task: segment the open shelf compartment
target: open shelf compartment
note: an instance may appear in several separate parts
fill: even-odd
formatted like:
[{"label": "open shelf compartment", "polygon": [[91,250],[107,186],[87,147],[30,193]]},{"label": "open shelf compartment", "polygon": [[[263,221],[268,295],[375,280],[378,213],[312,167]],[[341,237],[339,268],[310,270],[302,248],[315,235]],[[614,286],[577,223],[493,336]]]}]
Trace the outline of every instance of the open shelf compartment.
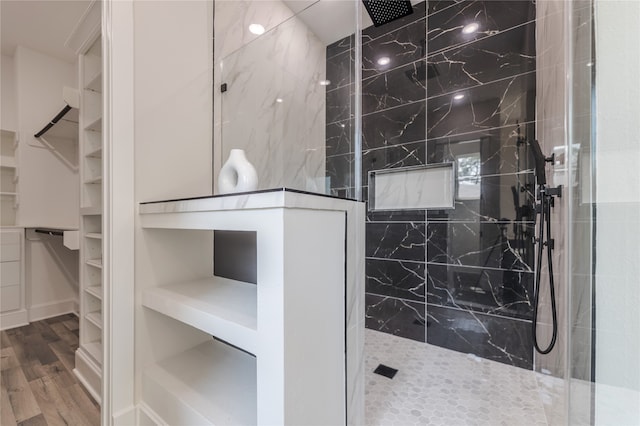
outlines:
[{"label": "open shelf compartment", "polygon": [[217,277],[212,277],[198,280],[173,284],[152,288],[143,292],[142,305],[201,330],[248,352],[255,354],[257,345],[257,287],[253,284]]},{"label": "open shelf compartment", "polygon": [[257,420],[256,358],[213,339],[160,362],[144,371],[142,381],[142,401],[168,424],[194,424],[255,425]]}]

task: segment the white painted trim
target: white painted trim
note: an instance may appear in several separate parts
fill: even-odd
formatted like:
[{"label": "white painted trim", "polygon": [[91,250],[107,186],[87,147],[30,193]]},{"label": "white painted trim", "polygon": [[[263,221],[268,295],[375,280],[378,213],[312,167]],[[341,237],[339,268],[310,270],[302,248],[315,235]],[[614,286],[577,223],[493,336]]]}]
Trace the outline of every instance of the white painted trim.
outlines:
[{"label": "white painted trim", "polygon": [[101,31],[100,18],[100,1],[94,0],[89,6],[65,42],[64,46],[71,49],[78,55],[79,55],[87,51],[88,49],[99,36]]},{"label": "white painted trim", "polygon": [[0,330],[6,330],[27,325],[29,324],[28,317],[28,313],[26,309],[21,309],[17,311],[0,314]]},{"label": "white painted trim", "polygon": [[100,387],[98,385],[101,381],[101,376],[100,367],[96,365],[90,356],[86,355],[82,347],[80,347],[75,353],[75,367],[73,371],[75,375],[85,388],[96,401],[99,405],[101,403]]},{"label": "white painted trim", "polygon": [[112,419],[113,417],[113,424],[117,426],[128,426],[140,424],[137,420],[137,410],[135,405],[130,406],[125,409],[113,414]]},{"label": "white painted trim", "polygon": [[149,419],[157,425],[165,425],[160,416],[152,409],[148,405],[142,402],[138,406],[138,413],[137,420],[136,424],[143,424],[141,421],[140,416],[143,415],[147,416]]},{"label": "white painted trim", "polygon": [[67,300],[59,301],[48,303],[30,306],[28,310],[28,318],[30,322],[37,321],[58,316],[63,314],[74,313],[78,304],[77,299],[69,299]]},{"label": "white painted trim", "polygon": [[134,323],[135,294],[134,275],[134,242],[136,211],[134,191],[134,138],[134,13],[132,0],[102,0],[103,110],[103,311],[103,334],[104,356],[102,367],[102,425],[127,424],[130,409],[135,406],[134,369],[135,354]]}]

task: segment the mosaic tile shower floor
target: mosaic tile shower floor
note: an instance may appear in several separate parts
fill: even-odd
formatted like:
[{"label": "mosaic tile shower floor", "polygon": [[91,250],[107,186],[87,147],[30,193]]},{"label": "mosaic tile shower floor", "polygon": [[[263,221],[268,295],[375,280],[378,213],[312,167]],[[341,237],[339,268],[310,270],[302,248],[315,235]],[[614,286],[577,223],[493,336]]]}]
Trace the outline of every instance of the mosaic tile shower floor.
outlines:
[{"label": "mosaic tile shower floor", "polygon": [[[371,330],[366,330],[365,339],[366,369],[365,403],[366,407],[366,424],[373,426],[448,425],[506,425],[511,426],[548,425],[544,402],[548,404],[551,399],[548,379],[540,387],[538,374],[534,372],[403,338]],[[399,370],[393,379],[372,373],[379,363]],[[557,386],[562,382],[558,379],[548,378],[557,383],[551,391],[558,392]]]}]

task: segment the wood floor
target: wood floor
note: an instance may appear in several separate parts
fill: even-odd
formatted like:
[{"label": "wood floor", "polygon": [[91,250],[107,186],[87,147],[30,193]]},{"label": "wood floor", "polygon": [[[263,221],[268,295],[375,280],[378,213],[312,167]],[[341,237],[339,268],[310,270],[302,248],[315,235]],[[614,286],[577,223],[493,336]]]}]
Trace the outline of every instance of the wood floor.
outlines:
[{"label": "wood floor", "polygon": [[75,350],[78,346],[78,318],[70,314],[32,323],[27,326],[0,332],[1,380],[0,426],[68,425],[100,425],[100,407],[89,395],[73,374]]}]

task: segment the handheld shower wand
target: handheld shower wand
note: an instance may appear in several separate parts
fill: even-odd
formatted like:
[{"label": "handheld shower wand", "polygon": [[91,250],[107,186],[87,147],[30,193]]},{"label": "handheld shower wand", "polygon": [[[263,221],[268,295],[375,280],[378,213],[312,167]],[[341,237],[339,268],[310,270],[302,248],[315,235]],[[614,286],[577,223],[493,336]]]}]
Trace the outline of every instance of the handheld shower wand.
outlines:
[{"label": "handheld shower wand", "polygon": [[[545,166],[547,162],[554,162],[554,156],[545,157],[537,140],[529,141],[534,158],[538,188],[537,193],[539,202],[536,206],[536,210],[540,215],[538,238],[533,241],[538,244],[538,249],[535,272],[536,272],[534,291],[534,303],[532,327],[532,336],[535,349],[542,354],[549,354],[557,341],[558,326],[553,267],[552,251],[554,247],[554,240],[551,236],[551,209],[554,205],[554,196],[562,197],[562,186],[553,188],[547,187]],[[551,299],[552,329],[552,336],[550,342],[546,348],[541,348],[537,339],[537,320],[541,280],[542,258],[545,245],[547,249],[547,259],[549,279],[549,291]]]}]

